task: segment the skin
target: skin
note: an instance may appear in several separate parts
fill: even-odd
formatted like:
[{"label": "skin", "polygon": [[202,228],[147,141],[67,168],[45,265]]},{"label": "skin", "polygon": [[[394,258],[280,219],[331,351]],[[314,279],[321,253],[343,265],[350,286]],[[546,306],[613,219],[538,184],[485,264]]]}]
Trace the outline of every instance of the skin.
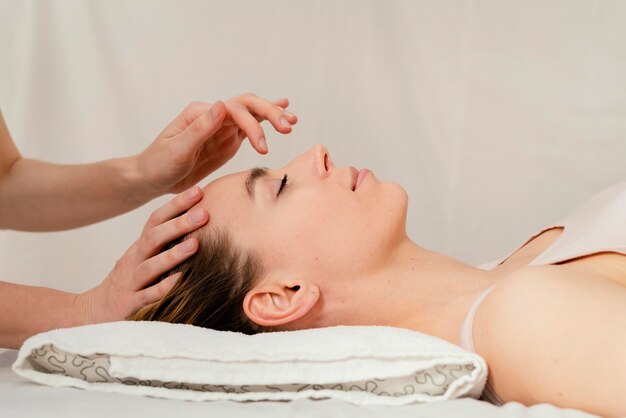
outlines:
[{"label": "skin", "polygon": [[165,252],[160,252],[163,245],[206,224],[210,218],[204,209],[186,211],[204,197],[201,190],[194,184],[232,158],[246,138],[260,154],[268,152],[264,131],[259,122],[267,119],[279,133],[290,133],[298,118],[285,110],[289,103],[287,99],[270,102],[251,93],[245,93],[223,102],[209,103],[195,102],[186,107],[158,136],[145,150],[134,156],[78,165],[56,164],[21,157],[0,112],[0,228],[30,231],[49,231],[76,228],[118,215],[141,205],[161,194],[184,191],[151,215],[140,236],[118,260],[112,270],[98,286],[78,295],[42,287],[21,285],[0,281],[0,347],[17,348],[31,335],[52,329],[123,319],[132,312],[162,298],[173,286],[178,276],[174,275],[156,284],[153,280],[196,252],[198,241],[193,237]]},{"label": "skin", "polygon": [[[211,228],[224,228],[230,232],[236,246],[260,255],[266,273],[262,281],[245,296],[244,310],[248,317],[260,325],[280,327],[289,330],[338,325],[382,325],[402,327],[430,334],[457,344],[462,322],[476,296],[499,279],[500,273],[482,270],[421,247],[408,238],[405,227],[408,199],[406,191],[396,183],[379,181],[372,173],[353,191],[353,175],[351,167],[335,167],[325,146],[317,145],[282,168],[270,171],[269,177],[257,180],[254,200],[250,199],[244,187],[247,171],[225,176],[204,187],[205,199],[197,205],[211,213]],[[276,194],[284,173],[288,173],[288,183],[277,198]]]},{"label": "skin", "polygon": [[289,134],[298,118],[285,110],[289,103],[285,98],[271,103],[248,92],[223,102],[218,101],[214,104],[194,102],[187,106],[157,137],[145,150],[133,156],[112,159],[89,164],[58,164],[22,157],[14,144],[0,112],[0,229],[31,231],[52,231],[76,228],[116,216],[140,206],[158,196],[168,193],[179,193],[189,188],[231,159],[239,149],[244,139],[249,138],[250,143],[261,155],[268,152],[261,121],[268,120],[278,133]]},{"label": "skin", "polygon": [[[406,192],[399,185],[368,176],[353,192],[351,168],[333,166],[326,147],[319,145],[257,182],[254,202],[247,195],[244,185],[247,171],[220,178],[204,188],[206,199],[196,205],[211,212],[211,222],[207,228],[221,228],[229,231],[236,247],[256,253],[263,264],[264,276],[244,297],[243,308],[247,316],[257,324],[291,330],[340,325],[382,325],[400,327],[435,336],[459,346],[462,326],[470,307],[484,290],[497,283],[476,312],[473,331],[475,350],[489,365],[488,382],[504,402],[514,401],[529,405],[546,402],[565,408],[574,408],[604,416],[624,416],[626,405],[621,394],[626,383],[626,369],[621,348],[626,346],[626,258],[621,254],[595,253],[556,265],[528,266],[529,262],[546,249],[562,232],[558,229],[549,230],[527,243],[499,266],[491,270],[483,270],[419,246],[406,236],[405,225],[408,201]],[[284,173],[291,179],[279,197],[275,196]]]}]

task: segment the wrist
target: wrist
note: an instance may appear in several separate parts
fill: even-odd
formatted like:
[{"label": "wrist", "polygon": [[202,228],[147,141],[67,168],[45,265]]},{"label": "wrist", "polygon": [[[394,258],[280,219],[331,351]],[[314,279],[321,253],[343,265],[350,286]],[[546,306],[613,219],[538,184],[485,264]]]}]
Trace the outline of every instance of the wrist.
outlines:
[{"label": "wrist", "polygon": [[112,160],[121,183],[124,197],[137,206],[141,205],[163,194],[165,192],[160,190],[158,186],[152,183],[141,169],[141,165],[139,160],[139,156],[131,156]]},{"label": "wrist", "polygon": [[95,324],[108,321],[109,317],[108,313],[109,309],[103,305],[105,298],[105,296],[108,292],[108,286],[105,282],[85,292],[75,295],[74,304],[74,308],[75,314],[81,325],[86,325]]},{"label": "wrist", "polygon": [[76,325],[78,326],[86,325],[92,323],[94,322],[90,319],[91,315],[88,309],[89,304],[87,302],[88,296],[88,292],[80,294],[73,294],[73,304],[74,316],[77,320],[78,324]]}]

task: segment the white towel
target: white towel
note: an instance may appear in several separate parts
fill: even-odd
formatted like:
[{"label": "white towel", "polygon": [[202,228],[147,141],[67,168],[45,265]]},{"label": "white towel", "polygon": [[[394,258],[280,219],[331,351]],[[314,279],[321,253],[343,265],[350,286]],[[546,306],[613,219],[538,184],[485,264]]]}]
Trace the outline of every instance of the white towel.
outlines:
[{"label": "white towel", "polygon": [[436,337],[400,328],[377,326],[340,326],[297,331],[266,333],[251,335],[207,329],[190,325],[150,322],[123,321],[55,330],[33,336],[24,342],[12,369],[21,376],[43,384],[189,400],[288,400],[302,398],[338,398],[357,404],[399,405],[468,396],[479,398],[487,378],[487,365],[481,357]]}]

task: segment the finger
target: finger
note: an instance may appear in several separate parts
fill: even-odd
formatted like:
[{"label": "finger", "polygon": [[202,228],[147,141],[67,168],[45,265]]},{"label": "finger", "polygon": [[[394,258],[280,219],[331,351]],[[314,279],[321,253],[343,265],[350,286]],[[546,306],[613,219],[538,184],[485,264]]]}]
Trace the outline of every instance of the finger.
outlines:
[{"label": "finger", "polygon": [[278,132],[286,134],[292,131],[292,124],[297,123],[297,117],[293,114],[284,110],[285,109],[272,103],[262,98],[253,95],[242,97],[241,100],[246,106],[249,111],[263,120],[268,120]]},{"label": "finger", "polygon": [[196,119],[201,115],[207,112],[211,109],[212,104],[204,102],[197,101],[190,103],[162,132],[168,137],[175,136],[182,132]]},{"label": "finger", "polygon": [[[283,110],[283,115],[291,125],[297,124],[298,120],[297,116],[285,110],[284,112]],[[258,122],[261,122],[267,119],[267,118],[253,114],[253,115]],[[283,133],[290,133],[288,132],[280,132]]]},{"label": "finger", "polygon": [[288,99],[287,98],[283,98],[273,102],[275,105],[279,106],[285,110],[284,112],[287,117],[288,121],[293,125],[293,124],[297,123],[297,116],[287,111],[286,110],[290,103]]},{"label": "finger", "polygon": [[268,151],[264,132],[258,121],[251,115],[243,104],[234,102],[236,103],[229,103],[226,105],[232,119],[246,135],[257,152],[264,154]]},{"label": "finger", "polygon": [[[238,102],[242,103],[247,104],[249,98],[257,98],[259,97],[252,93],[245,93],[228,100],[231,102]],[[258,98],[261,100],[284,109],[288,107],[290,103],[287,98],[283,98],[270,102],[267,100],[262,98]],[[291,119],[296,115],[286,112],[288,115],[288,119],[291,124],[295,124],[297,120],[292,122]],[[254,114],[253,115],[259,122],[267,118]]]},{"label": "finger", "polygon": [[178,194],[164,205],[152,213],[144,227],[142,235],[156,226],[174,218],[190,208],[202,199],[203,195],[203,191],[197,186],[193,186],[187,190]]},{"label": "finger", "polygon": [[169,243],[182,236],[199,228],[208,222],[208,212],[203,208],[195,208],[195,209],[168,221],[155,226],[140,237],[139,242],[138,254],[142,260],[146,260],[159,252],[165,244]]},{"label": "finger", "polygon": [[174,287],[181,275],[180,272],[169,276],[165,279],[154,285],[140,291],[135,294],[135,306],[134,310],[140,309],[146,306],[159,301]]},{"label": "finger", "polygon": [[223,102],[217,101],[208,112],[203,113],[199,116],[178,136],[172,139],[172,151],[183,158],[195,155],[198,150],[215,132],[219,130],[226,115],[226,109]]},{"label": "finger", "polygon": [[231,159],[236,153],[243,141],[236,137],[236,132],[229,138],[218,138],[216,142],[211,142],[210,147],[206,147],[204,152],[208,155],[216,155],[220,158],[209,158],[205,159],[198,165],[196,165],[194,170],[190,175],[190,182],[196,183],[205,178],[209,174],[220,168],[223,164]]},{"label": "finger", "polygon": [[183,126],[186,127],[188,126],[196,119],[201,115],[207,112],[211,109],[214,104],[205,102],[196,101],[189,104],[179,115],[176,120],[178,120],[184,124]]},{"label": "finger", "polygon": [[199,245],[197,238],[190,238],[178,244],[172,248],[162,252],[144,261],[136,268],[133,280],[133,285],[135,290],[143,289],[163,274],[177,266],[189,257],[197,252]]},{"label": "finger", "polygon": [[289,100],[286,98],[282,98],[272,102],[272,103],[284,109],[288,107],[289,105]]}]

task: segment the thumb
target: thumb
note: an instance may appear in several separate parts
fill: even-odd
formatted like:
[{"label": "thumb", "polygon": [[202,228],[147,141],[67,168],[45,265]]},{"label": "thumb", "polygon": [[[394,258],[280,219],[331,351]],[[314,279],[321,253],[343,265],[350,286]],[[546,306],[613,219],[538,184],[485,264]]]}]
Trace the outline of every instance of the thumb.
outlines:
[{"label": "thumb", "polygon": [[227,111],[223,102],[218,101],[213,105],[208,112],[203,113],[199,116],[181,133],[173,146],[175,147],[175,152],[181,154],[192,154],[204,144],[208,138],[217,132],[221,127]]}]

